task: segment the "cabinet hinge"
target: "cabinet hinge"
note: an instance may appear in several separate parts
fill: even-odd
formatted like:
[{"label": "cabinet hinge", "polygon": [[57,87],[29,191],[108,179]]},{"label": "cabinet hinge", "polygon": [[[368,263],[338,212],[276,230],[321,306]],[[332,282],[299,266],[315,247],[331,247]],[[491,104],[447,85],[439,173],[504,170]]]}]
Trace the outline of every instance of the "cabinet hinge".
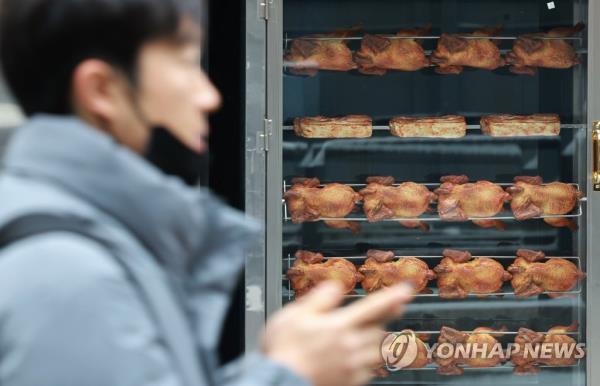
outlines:
[{"label": "cabinet hinge", "polygon": [[258,0],[259,8],[259,12],[260,18],[264,19],[265,20],[269,20],[270,18],[271,13],[273,5],[273,0]]},{"label": "cabinet hinge", "polygon": [[263,152],[268,152],[269,150],[270,144],[270,140],[272,136],[273,132],[273,120],[268,118],[264,118],[264,124],[263,133],[260,133],[261,143],[262,146],[258,149]]}]

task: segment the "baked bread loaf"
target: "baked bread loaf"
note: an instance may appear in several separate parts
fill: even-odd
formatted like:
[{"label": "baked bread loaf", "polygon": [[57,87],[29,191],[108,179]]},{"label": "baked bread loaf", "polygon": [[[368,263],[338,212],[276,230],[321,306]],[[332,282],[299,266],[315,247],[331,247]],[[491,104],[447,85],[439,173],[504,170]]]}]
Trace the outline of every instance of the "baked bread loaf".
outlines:
[{"label": "baked bread loaf", "polygon": [[307,138],[363,138],[372,136],[372,120],[369,116],[361,115],[349,115],[342,117],[325,117],[321,116],[298,118],[294,119],[294,130],[296,135]]},{"label": "baked bread loaf", "polygon": [[485,116],[481,118],[481,128],[484,134],[497,137],[522,136],[552,136],[559,135],[560,131],[560,117],[556,114],[537,114],[526,116],[502,114],[496,115]]},{"label": "baked bread loaf", "polygon": [[391,134],[395,136],[404,137],[429,137],[452,138],[463,137],[466,133],[466,121],[464,117],[455,115],[446,115],[448,116],[430,117],[407,117],[401,116],[392,118],[389,124]]}]

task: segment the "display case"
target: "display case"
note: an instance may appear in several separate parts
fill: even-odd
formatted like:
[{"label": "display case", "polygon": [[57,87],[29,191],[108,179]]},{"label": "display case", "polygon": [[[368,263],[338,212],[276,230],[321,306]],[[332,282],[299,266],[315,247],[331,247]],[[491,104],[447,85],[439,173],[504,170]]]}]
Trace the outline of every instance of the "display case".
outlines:
[{"label": "display case", "polygon": [[594,385],[600,375],[592,365],[600,334],[592,329],[600,320],[594,289],[600,285],[600,263],[595,262],[600,214],[595,191],[597,140],[595,121],[600,120],[600,81],[594,70],[600,63],[599,5],[586,1],[345,0],[270,0],[247,1],[246,206],[250,214],[265,221],[264,243],[249,252],[246,273],[246,332],[248,349],[266,317],[318,281],[307,271],[330,269],[347,276],[349,302],[409,275],[401,265],[415,257],[421,274],[418,291],[403,318],[387,326],[390,332],[409,331],[431,346],[444,342],[458,345],[476,337],[496,342],[505,350],[523,339],[577,343],[586,347],[584,355],[521,361],[514,355],[484,363],[468,359],[451,363],[434,354],[427,362],[400,370],[379,372],[374,384],[413,384]]}]

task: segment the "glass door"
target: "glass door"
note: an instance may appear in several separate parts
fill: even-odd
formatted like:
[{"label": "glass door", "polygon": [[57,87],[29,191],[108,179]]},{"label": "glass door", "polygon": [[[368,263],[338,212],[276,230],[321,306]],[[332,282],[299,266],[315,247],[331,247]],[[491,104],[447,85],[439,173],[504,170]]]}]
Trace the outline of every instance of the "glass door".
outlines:
[{"label": "glass door", "polygon": [[[268,25],[271,47],[268,51],[268,118],[273,120],[273,140],[269,151],[267,200],[268,204],[267,253],[267,305],[269,313],[301,295],[322,278],[334,278],[346,283],[349,302],[400,280],[409,280],[415,287],[416,295],[404,318],[388,325],[389,332],[409,334],[418,344],[420,356],[400,370],[391,365],[384,349],[374,384],[421,384],[586,385],[586,357],[577,348],[586,341],[587,202],[588,118],[587,103],[588,5],[581,1],[500,1],[284,0]],[[456,352],[477,341],[499,347],[500,353],[449,354],[435,350],[440,347]],[[543,344],[566,343],[567,354],[551,350],[544,358],[517,350],[527,341],[534,352]]]}]

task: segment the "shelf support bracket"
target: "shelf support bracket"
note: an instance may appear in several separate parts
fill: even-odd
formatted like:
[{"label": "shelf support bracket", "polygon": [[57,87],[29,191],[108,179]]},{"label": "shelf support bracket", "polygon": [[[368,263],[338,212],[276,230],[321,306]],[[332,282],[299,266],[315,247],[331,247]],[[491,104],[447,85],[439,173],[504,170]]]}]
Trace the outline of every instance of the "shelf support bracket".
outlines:
[{"label": "shelf support bracket", "polygon": [[270,144],[270,140],[272,136],[273,132],[273,120],[265,117],[264,121],[263,132],[259,134],[259,136],[261,141],[259,142],[263,145],[258,149],[262,152],[266,152],[265,153],[269,151]]}]

